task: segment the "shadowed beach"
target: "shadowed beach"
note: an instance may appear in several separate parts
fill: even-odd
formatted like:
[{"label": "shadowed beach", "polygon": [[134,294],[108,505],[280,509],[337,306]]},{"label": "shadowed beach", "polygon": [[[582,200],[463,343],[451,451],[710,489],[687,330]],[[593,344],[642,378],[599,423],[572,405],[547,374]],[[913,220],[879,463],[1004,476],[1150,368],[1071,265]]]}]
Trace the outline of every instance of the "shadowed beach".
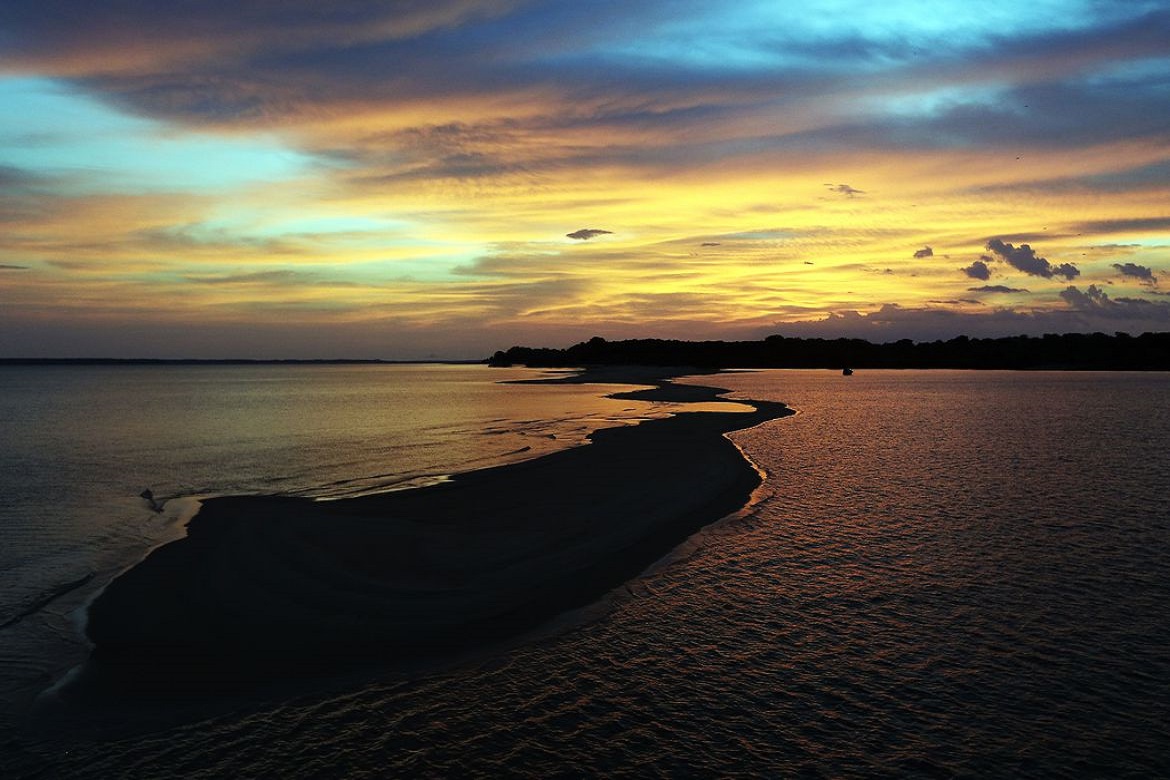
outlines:
[{"label": "shadowed beach", "polygon": [[[592,433],[591,444],[521,463],[462,474],[437,486],[327,502],[280,496],[225,497],[207,501],[189,525],[186,538],[165,545],[113,581],[90,607],[87,634],[95,645],[92,666],[130,678],[192,676],[241,680],[286,675],[291,669],[414,658],[474,648],[512,636],[566,610],[585,605],[634,576],[700,528],[742,507],[761,480],[758,472],[723,434],[792,413],[784,404],[749,401],[742,411],[696,411]],[[615,396],[693,404],[721,400],[722,389],[672,384],[667,378],[684,370],[624,369],[594,372],[542,381],[649,384],[653,387]]]}]

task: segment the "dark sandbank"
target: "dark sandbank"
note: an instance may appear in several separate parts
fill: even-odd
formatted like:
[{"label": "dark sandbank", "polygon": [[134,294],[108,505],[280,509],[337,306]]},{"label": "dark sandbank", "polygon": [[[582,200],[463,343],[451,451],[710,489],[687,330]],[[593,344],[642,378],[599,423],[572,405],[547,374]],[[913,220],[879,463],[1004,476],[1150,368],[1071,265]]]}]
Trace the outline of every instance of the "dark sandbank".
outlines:
[{"label": "dark sandbank", "polygon": [[[112,582],[90,607],[87,633],[95,646],[92,667],[128,677],[200,675],[243,679],[286,676],[292,668],[413,658],[470,649],[517,634],[561,612],[590,603],[638,573],[703,526],[743,507],[761,477],[724,434],[792,413],[783,404],[750,401],[745,412],[692,412],[593,433],[590,444],[521,463],[463,474],[433,487],[327,502],[273,495],[209,499],[189,525],[186,538],[167,544]],[[666,371],[638,369],[552,379],[654,384],[628,395],[644,400],[713,401],[725,390],[669,384]]]}]

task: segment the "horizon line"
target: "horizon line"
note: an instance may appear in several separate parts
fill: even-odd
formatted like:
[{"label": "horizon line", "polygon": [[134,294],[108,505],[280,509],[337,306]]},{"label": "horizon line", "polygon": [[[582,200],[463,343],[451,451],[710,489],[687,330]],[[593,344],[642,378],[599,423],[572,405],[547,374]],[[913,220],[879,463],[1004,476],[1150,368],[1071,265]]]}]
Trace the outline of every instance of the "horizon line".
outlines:
[{"label": "horizon line", "polygon": [[349,358],[141,358],[119,357],[0,357],[0,365],[134,365],[185,364],[189,365],[296,364],[451,364],[472,365],[485,363],[487,358],[465,359],[449,359],[439,358],[417,359]]}]

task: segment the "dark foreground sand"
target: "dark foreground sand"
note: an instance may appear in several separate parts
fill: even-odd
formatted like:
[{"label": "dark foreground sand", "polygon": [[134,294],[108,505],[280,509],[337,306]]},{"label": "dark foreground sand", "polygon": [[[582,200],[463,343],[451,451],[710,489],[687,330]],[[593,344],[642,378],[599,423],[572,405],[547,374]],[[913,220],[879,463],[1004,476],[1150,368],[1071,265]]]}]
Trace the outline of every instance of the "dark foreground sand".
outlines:
[{"label": "dark foreground sand", "polygon": [[[696,412],[593,433],[592,444],[522,463],[465,474],[433,487],[330,502],[272,496],[210,499],[189,526],[187,538],[163,546],[114,581],[92,604],[86,631],[95,646],[92,666],[129,677],[201,673],[242,679],[282,675],[292,668],[418,657],[473,648],[518,633],[562,612],[591,602],[644,569],[698,529],[742,507],[761,478],[724,434],[792,413],[780,403],[752,402],[746,412]],[[626,397],[691,402],[719,400],[720,389],[673,385],[663,380],[667,372],[634,371],[603,374],[602,381],[655,384]],[[588,381],[591,377],[569,377],[559,381]]]}]

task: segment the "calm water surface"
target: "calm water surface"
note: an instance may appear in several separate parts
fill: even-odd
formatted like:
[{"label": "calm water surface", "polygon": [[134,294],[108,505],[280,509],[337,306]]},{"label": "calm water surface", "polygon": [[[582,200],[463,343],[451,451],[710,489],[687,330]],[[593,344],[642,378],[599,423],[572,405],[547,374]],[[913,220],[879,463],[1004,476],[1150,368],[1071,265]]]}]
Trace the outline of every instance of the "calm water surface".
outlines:
[{"label": "calm water surface", "polygon": [[[600,398],[611,387],[506,385],[500,381],[543,376],[542,372],[474,366],[267,366],[98,366],[0,367],[0,728],[20,717],[29,701],[87,655],[78,628],[84,602],[119,571],[142,557],[152,547],[182,534],[183,522],[198,508],[196,498],[223,494],[282,493],[327,499],[435,482],[450,473],[527,458],[580,443],[590,430],[665,412],[649,404]],[[164,512],[154,513],[139,495],[148,486],[164,503]]]},{"label": "calm water surface", "polygon": [[437,674],[379,674],[336,690],[233,709],[186,725],[146,729],[105,741],[29,735],[19,748],[30,761],[48,755],[63,776],[408,776],[593,775],[634,776],[1149,777],[1170,775],[1170,475],[1170,375],[863,371],[848,379],[828,372],[773,371],[720,376],[716,382],[746,396],[786,401],[801,413],[732,436],[768,476],[751,508],[713,527],[594,609],[520,645]]}]

